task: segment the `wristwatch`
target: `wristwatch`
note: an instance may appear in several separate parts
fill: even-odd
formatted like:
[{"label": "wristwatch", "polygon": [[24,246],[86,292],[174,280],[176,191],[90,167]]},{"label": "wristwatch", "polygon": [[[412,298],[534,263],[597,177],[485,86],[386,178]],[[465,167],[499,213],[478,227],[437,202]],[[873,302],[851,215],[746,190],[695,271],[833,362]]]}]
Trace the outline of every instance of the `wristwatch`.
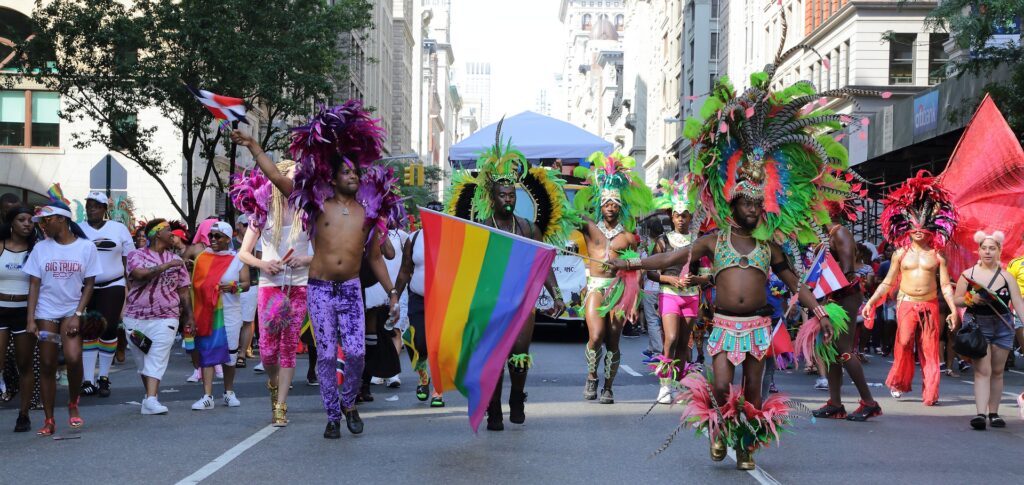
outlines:
[{"label": "wristwatch", "polygon": [[82,317],[84,314],[83,312],[79,311],[75,311],[74,314],[74,316],[78,317]]},{"label": "wristwatch", "polygon": [[396,296],[398,295],[398,291],[396,288],[392,288],[389,293],[392,295]]}]

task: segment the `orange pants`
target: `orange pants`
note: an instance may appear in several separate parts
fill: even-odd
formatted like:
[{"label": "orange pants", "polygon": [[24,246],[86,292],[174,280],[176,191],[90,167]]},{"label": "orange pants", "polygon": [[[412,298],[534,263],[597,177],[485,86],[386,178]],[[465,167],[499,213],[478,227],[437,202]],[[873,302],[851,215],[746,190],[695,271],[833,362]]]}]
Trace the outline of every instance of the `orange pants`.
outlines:
[{"label": "orange pants", "polygon": [[920,328],[920,346],[917,353],[921,363],[923,377],[922,396],[924,405],[932,405],[937,402],[939,394],[940,372],[940,359],[939,346],[940,328],[938,299],[924,302],[902,301],[897,303],[897,334],[894,349],[894,363],[887,377],[886,384],[889,388],[902,392],[910,391],[914,372],[914,349],[916,332]]}]

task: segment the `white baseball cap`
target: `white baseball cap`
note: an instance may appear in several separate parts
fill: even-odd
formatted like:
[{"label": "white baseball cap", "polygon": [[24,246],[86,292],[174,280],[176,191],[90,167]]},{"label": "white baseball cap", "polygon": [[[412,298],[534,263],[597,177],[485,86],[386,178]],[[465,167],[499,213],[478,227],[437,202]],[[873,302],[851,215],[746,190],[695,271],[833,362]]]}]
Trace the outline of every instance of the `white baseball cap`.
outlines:
[{"label": "white baseball cap", "polygon": [[109,200],[107,196],[103,192],[97,191],[92,191],[87,195],[86,200],[93,200],[103,205],[107,205]]}]

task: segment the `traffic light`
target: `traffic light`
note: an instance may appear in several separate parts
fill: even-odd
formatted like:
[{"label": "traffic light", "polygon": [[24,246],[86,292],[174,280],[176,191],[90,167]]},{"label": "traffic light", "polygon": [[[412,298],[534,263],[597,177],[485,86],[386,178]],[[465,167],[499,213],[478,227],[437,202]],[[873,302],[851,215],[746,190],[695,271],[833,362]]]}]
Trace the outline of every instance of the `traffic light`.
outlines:
[{"label": "traffic light", "polygon": [[418,186],[423,186],[425,183],[425,172],[423,163],[415,164],[416,172],[416,181]]},{"label": "traffic light", "polygon": [[407,186],[411,186],[415,185],[415,167],[413,163],[404,167],[404,178],[403,183]]}]

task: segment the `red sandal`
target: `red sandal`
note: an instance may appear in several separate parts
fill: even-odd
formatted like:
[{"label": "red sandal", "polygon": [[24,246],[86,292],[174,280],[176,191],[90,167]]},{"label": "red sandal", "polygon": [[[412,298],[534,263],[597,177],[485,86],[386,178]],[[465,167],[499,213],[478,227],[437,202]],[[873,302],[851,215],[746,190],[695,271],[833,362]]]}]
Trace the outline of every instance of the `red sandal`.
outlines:
[{"label": "red sandal", "polygon": [[55,432],[55,423],[54,418],[46,418],[44,421],[44,425],[37,432],[37,436],[52,436]]},{"label": "red sandal", "polygon": [[[76,429],[81,428],[84,424],[84,420],[80,417],[73,416],[69,417],[69,427]],[[78,412],[79,397],[75,397],[74,401],[69,402],[68,407],[69,413],[73,410]]]}]

